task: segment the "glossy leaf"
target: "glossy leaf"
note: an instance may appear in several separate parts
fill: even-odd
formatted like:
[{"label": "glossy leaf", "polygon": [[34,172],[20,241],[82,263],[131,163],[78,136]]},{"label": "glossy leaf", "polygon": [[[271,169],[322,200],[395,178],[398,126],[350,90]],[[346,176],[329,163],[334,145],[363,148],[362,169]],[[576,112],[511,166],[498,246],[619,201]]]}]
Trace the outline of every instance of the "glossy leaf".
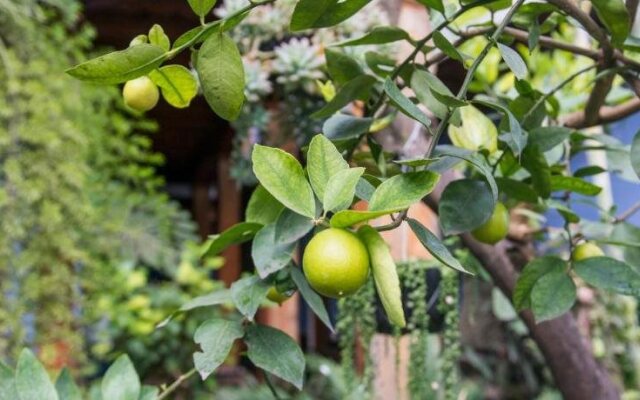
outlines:
[{"label": "glossy leaf", "polygon": [[536,190],[539,196],[543,198],[548,198],[551,193],[551,173],[544,155],[534,143],[526,147],[522,156],[522,166],[530,173],[533,186]]},{"label": "glossy leaf", "polygon": [[349,168],[338,172],[331,177],[326,187],[323,199],[323,206],[326,211],[338,211],[349,208],[355,195],[356,186],[365,169],[363,168]]},{"label": "glossy leaf", "polygon": [[576,177],[586,177],[595,175],[603,173],[607,171],[607,170],[599,166],[595,165],[590,165],[578,169],[574,171],[573,176]]},{"label": "glossy leaf", "polygon": [[433,30],[433,41],[436,47],[438,48],[446,55],[450,58],[457,61],[462,62],[464,61],[464,58],[452,43],[438,30]]},{"label": "glossy leaf", "polygon": [[331,177],[340,171],[349,168],[348,164],[344,159],[333,143],[323,135],[314,136],[309,145],[309,149],[307,155],[307,171],[309,176],[309,180],[314,191],[319,199],[324,199],[325,189]]},{"label": "glossy leaf", "polygon": [[14,377],[14,371],[0,360],[0,400],[14,400],[18,399],[17,389],[16,389]]},{"label": "glossy leaf", "polygon": [[364,71],[358,62],[352,57],[343,52],[328,47],[325,51],[325,55],[328,72],[334,82],[338,85],[342,85],[357,77],[357,76],[364,75]]},{"label": "glossy leaf", "polygon": [[356,196],[359,198],[368,202],[371,198],[375,191],[376,187],[374,186],[368,181],[364,178],[360,178],[356,186]]},{"label": "glossy leaf", "polygon": [[296,267],[291,267],[289,270],[292,278],[298,289],[301,295],[311,309],[332,333],[334,332],[334,328],[322,299],[310,286],[301,270]]},{"label": "glossy leaf", "polygon": [[66,72],[75,78],[97,84],[113,84],[125,82],[147,74],[151,71],[156,68],[164,61],[166,56],[164,50],[157,46],[149,44],[139,44],[120,51],[112,52],[85,62],[69,69]]},{"label": "glossy leaf", "polygon": [[69,370],[67,368],[63,368],[56,380],[55,386],[58,396],[60,400],[82,400],[82,394],[80,390],[74,381]]},{"label": "glossy leaf", "polygon": [[199,49],[196,67],[204,96],[212,110],[223,119],[231,121],[236,119],[241,112],[244,99],[245,73],[240,53],[234,41],[226,33],[216,33],[208,37]]},{"label": "glossy leaf", "polygon": [[[54,386],[49,379],[47,372],[34,355],[29,349],[23,349],[20,354],[16,368],[15,375],[15,385],[19,399],[59,400],[56,390]],[[118,398],[114,397],[113,400],[130,400],[123,398]]]},{"label": "glossy leaf", "polygon": [[114,400],[138,400],[141,389],[140,381],[137,373],[131,361],[127,355],[121,355],[116,360],[108,369],[102,381],[102,398]]},{"label": "glossy leaf", "polygon": [[371,87],[376,83],[376,79],[369,75],[359,75],[346,83],[338,92],[335,97],[322,108],[311,115],[311,118],[327,118],[339,111],[353,101],[365,99],[368,97]]},{"label": "glossy leaf", "polygon": [[141,391],[140,395],[139,400],[157,400],[157,398],[159,394],[159,390],[157,387],[148,385],[144,385],[141,387]]},{"label": "glossy leaf", "polygon": [[[467,105],[466,101],[458,99],[442,81],[434,75],[427,71],[423,70],[417,70],[413,72],[411,80],[412,84],[412,87],[416,93],[416,95],[422,102],[422,98],[426,97],[426,94],[422,94],[422,96],[418,96],[418,89],[423,89],[424,85],[429,86],[429,93],[436,98],[437,101],[446,106],[451,107],[461,107]],[[413,85],[417,83],[417,88]]]},{"label": "glossy leaf", "polygon": [[506,124],[508,129],[503,136],[499,137],[506,143],[516,156],[520,155],[527,144],[527,136],[525,130],[524,132],[518,121],[511,111],[507,108],[497,103],[491,101],[477,100],[476,103],[492,108],[503,113],[507,117]]},{"label": "glossy leaf", "polygon": [[444,264],[458,271],[465,273],[470,273],[462,265],[450,252],[448,248],[444,245],[440,239],[415,219],[409,218],[407,221],[412,230],[418,239],[425,248],[435,258]]},{"label": "glossy leaf", "polygon": [[453,157],[462,159],[473,165],[485,178],[491,189],[494,200],[494,202],[498,202],[498,187],[491,168],[483,157],[478,154],[471,151],[458,148],[453,146],[444,145],[436,148],[436,155]]},{"label": "glossy leaf", "polygon": [[311,218],[298,214],[290,210],[285,209],[278,218],[275,224],[275,239],[278,244],[283,243],[290,243],[295,242],[303,237],[314,227],[314,223]]},{"label": "glossy leaf", "polygon": [[573,281],[563,269],[551,271],[540,277],[536,282],[531,291],[531,308],[537,323],[558,317],[569,311],[575,302],[576,296],[576,287]]},{"label": "glossy leaf", "polygon": [[329,8],[337,3],[337,0],[299,0],[296,5],[293,12],[289,28],[293,32],[304,30],[316,27],[315,24],[319,17],[323,15]]},{"label": "glossy leaf", "polygon": [[388,245],[381,236],[379,232],[369,225],[363,225],[358,231],[358,235],[366,247],[369,254],[372,272],[376,289],[377,292],[389,321],[396,326],[401,328],[406,326],[406,321],[402,304],[402,295],[399,278],[396,265]]},{"label": "glossy leaf", "polygon": [[411,118],[419,122],[428,129],[431,123],[429,117],[423,112],[408,98],[402,93],[392,80],[388,79],[385,80],[384,89],[386,93],[399,110]]},{"label": "glossy leaf", "polygon": [[240,313],[245,316],[248,320],[252,321],[260,305],[265,298],[266,294],[269,289],[269,285],[264,282],[256,275],[252,275],[236,281],[232,284],[230,289],[233,302]]},{"label": "glossy leaf", "polygon": [[154,24],[149,31],[148,35],[148,39],[150,44],[155,45],[161,48],[165,51],[167,51],[171,48],[170,40],[166,34],[161,26],[157,24]]},{"label": "glossy leaf", "polygon": [[285,208],[283,204],[276,200],[262,185],[258,185],[253,192],[249,200],[245,213],[245,218],[246,222],[251,222],[266,225],[276,221],[281,212]]},{"label": "glossy leaf", "polygon": [[531,203],[537,203],[538,196],[535,190],[529,185],[523,182],[507,178],[495,178],[500,192],[501,192],[507,195],[507,197],[520,201]]},{"label": "glossy leaf", "polygon": [[621,294],[633,296],[640,296],[640,274],[627,264],[609,257],[602,256],[589,258],[579,261],[574,264],[574,269],[577,275],[589,284],[598,288],[613,291]]},{"label": "glossy leaf", "polygon": [[397,208],[399,209],[375,211],[368,211],[346,210],[340,211],[333,215],[330,221],[330,225],[335,228],[346,228],[357,224],[363,222],[396,212],[400,211],[404,208]]},{"label": "glossy leaf", "polygon": [[[344,1],[333,0],[333,4],[329,7],[326,10],[319,18],[315,20],[312,27],[317,28],[328,27],[336,25],[346,20],[355,14],[373,0],[342,0]],[[315,0],[306,0],[309,1],[317,1]]]},{"label": "glossy leaf", "polygon": [[250,222],[243,222],[234,225],[221,233],[210,237],[211,241],[208,248],[203,257],[208,257],[215,256],[230,246],[243,243],[252,239],[258,231],[262,228],[262,224]]},{"label": "glossy leaf", "polygon": [[276,234],[276,224],[269,224],[261,229],[256,235],[253,241],[251,251],[251,255],[258,273],[260,277],[265,278],[270,274],[279,270],[287,266],[291,259],[295,248],[296,242],[284,242],[280,241]]},{"label": "glossy leaf", "polygon": [[542,152],[546,152],[552,149],[556,146],[564,142],[568,138],[572,131],[572,129],[558,126],[548,126],[546,127],[540,127],[530,130],[528,138],[529,143],[537,145]]},{"label": "glossy leaf", "polygon": [[412,73],[410,85],[419,101],[436,116],[441,119],[445,118],[449,111],[449,107],[435,97],[431,88],[432,84],[427,78],[427,75],[421,70],[417,70]]},{"label": "glossy leaf", "polygon": [[198,89],[198,84],[196,79],[188,69],[180,65],[168,65],[159,68],[153,71],[149,75],[150,79],[160,88],[164,99],[172,106],[178,108],[185,108],[189,106],[192,99],[196,96]]},{"label": "glossy leaf", "polygon": [[212,9],[216,4],[216,0],[187,0],[190,6],[194,13],[200,17],[203,17],[210,13]]},{"label": "glossy leaf", "polygon": [[370,30],[362,36],[337,43],[336,46],[347,46],[370,45],[378,45],[404,40],[410,40],[409,34],[404,30],[395,26],[377,26]]},{"label": "glossy leaf", "polygon": [[399,209],[404,209],[419,201],[432,191],[439,180],[440,176],[430,171],[418,171],[400,174],[392,177],[384,181],[375,191],[369,203],[369,211],[375,211]]},{"label": "glossy leaf", "polygon": [[457,234],[470,231],[480,226],[484,223],[491,217],[495,204],[492,193],[487,183],[483,181],[470,179],[463,179],[449,183],[443,192],[439,205],[439,212],[440,220],[444,233],[447,235]]},{"label": "glossy leaf", "polygon": [[546,205],[551,208],[556,209],[566,222],[571,223],[576,223],[580,221],[580,217],[569,207],[561,201],[551,199],[547,199],[545,202]]},{"label": "glossy leaf", "polygon": [[602,188],[598,186],[579,178],[559,175],[553,175],[550,180],[551,190],[556,191],[565,190],[589,196],[595,196],[601,192]]},{"label": "glossy leaf", "polygon": [[267,191],[281,203],[290,209],[302,215],[314,218],[316,205],[311,187],[305,176],[301,165],[292,155],[280,149],[255,144],[252,152],[253,170],[257,178]]},{"label": "glossy leaf", "polygon": [[199,344],[202,351],[193,353],[194,364],[203,381],[214,372],[226,359],[235,341],[245,335],[241,320],[211,319],[204,322],[199,326],[194,335],[195,344]]},{"label": "glossy leaf", "polygon": [[517,79],[522,79],[526,78],[527,74],[527,67],[524,61],[520,55],[513,49],[501,43],[497,43],[497,46],[500,52],[503,59],[512,72],[513,72]]},{"label": "glossy leaf", "polygon": [[304,354],[294,340],[285,333],[277,329],[262,325],[248,325],[245,341],[247,345],[247,355],[253,364],[262,369],[292,384],[299,389],[302,389],[305,364]]},{"label": "glossy leaf", "polygon": [[531,293],[537,281],[544,275],[553,271],[566,271],[566,262],[555,256],[544,256],[535,259],[527,264],[519,276],[514,289],[513,296],[513,302],[517,312],[531,307]]},{"label": "glossy leaf", "polygon": [[324,122],[322,131],[329,139],[339,139],[354,138],[359,136],[368,132],[373,121],[371,118],[356,117],[344,114],[336,113]]}]

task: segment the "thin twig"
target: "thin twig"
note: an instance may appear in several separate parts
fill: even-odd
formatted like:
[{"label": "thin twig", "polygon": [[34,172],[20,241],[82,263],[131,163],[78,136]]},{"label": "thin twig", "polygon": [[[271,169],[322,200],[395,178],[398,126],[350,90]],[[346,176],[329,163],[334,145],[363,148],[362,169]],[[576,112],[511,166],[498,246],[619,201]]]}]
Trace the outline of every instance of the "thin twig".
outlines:
[{"label": "thin twig", "polygon": [[174,382],[163,391],[157,398],[157,400],[162,400],[166,398],[170,394],[178,388],[181,384],[187,380],[193,375],[195,374],[196,370],[195,368],[191,369],[191,370],[177,378]]},{"label": "thin twig", "polygon": [[282,399],[278,393],[277,392],[269,376],[268,372],[264,371],[263,370],[263,374],[265,378],[265,381],[266,383],[273,395],[276,400],[280,400]]},{"label": "thin twig", "polygon": [[562,118],[561,124],[567,127],[578,129],[594,126],[616,121],[635,113],[640,110],[640,99],[636,97],[622,104],[615,106],[605,106],[601,107],[598,113],[598,118],[590,123],[586,123],[585,115],[584,111],[579,111],[569,114]]},{"label": "thin twig", "polygon": [[527,112],[524,116],[522,122],[523,126],[527,122],[528,118],[537,110],[540,105],[544,103],[547,99],[557,92],[572,81],[574,79],[580,75],[591,70],[597,66],[595,65],[591,65],[587,67],[577,71],[564,80],[559,84],[544,95],[539,98],[534,104]]},{"label": "thin twig", "polygon": [[625,211],[615,218],[614,223],[614,224],[618,223],[623,222],[632,216],[637,212],[640,211],[640,201],[638,201],[630,207]]},{"label": "thin twig", "polygon": [[376,231],[387,231],[392,230],[396,228],[401,225],[404,220],[406,219],[408,212],[408,210],[403,210],[392,222],[388,224],[375,227]]}]

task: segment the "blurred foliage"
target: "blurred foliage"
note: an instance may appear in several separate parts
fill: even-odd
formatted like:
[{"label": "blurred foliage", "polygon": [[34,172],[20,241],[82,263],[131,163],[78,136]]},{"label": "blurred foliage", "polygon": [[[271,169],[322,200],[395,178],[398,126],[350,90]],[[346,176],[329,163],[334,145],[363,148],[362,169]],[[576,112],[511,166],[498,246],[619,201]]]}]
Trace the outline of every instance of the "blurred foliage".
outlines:
[{"label": "blurred foliage", "polygon": [[[48,368],[57,368],[68,363],[77,368],[86,368],[90,357],[107,358],[111,352],[125,350],[137,361],[141,371],[150,372],[161,363],[168,372],[179,370],[181,362],[190,362],[191,350],[180,347],[180,331],[194,329],[199,320],[195,315],[185,322],[175,321],[162,331],[151,333],[155,324],[187,299],[215,288],[215,283],[208,278],[209,269],[197,265],[198,247],[183,248],[186,242],[195,239],[194,227],[187,213],[160,191],[164,182],[155,170],[163,161],[162,155],[152,152],[149,133],[155,129],[153,122],[133,117],[125,112],[117,89],[96,87],[78,82],[63,73],[66,68],[82,59],[91,48],[94,32],[89,26],[78,26],[79,2],[73,1],[2,0],[0,4],[0,216],[0,354],[10,362],[22,346],[37,348]],[[218,259],[208,267],[219,265]]]},{"label": "blurred foliage", "polygon": [[[310,114],[320,108],[324,103],[320,88],[321,83],[329,80],[324,52],[325,43],[333,43],[362,36],[374,27],[388,24],[389,18],[380,1],[375,1],[351,18],[335,26],[325,29],[300,33],[290,32],[289,24],[296,0],[282,0],[256,9],[230,32],[240,49],[245,70],[245,102],[240,118],[231,123],[235,130],[232,156],[233,162],[232,175],[237,181],[247,185],[254,185],[256,180],[251,169],[250,153],[254,143],[280,144],[293,139],[300,145],[306,145],[311,136],[321,131],[323,121],[307,118]],[[386,44],[360,47],[346,47],[340,50],[353,56],[366,71],[365,53],[378,50],[387,54],[394,54],[394,47]],[[228,0],[214,12],[221,18],[249,4],[249,0]],[[274,125],[278,133],[274,134]]]}]

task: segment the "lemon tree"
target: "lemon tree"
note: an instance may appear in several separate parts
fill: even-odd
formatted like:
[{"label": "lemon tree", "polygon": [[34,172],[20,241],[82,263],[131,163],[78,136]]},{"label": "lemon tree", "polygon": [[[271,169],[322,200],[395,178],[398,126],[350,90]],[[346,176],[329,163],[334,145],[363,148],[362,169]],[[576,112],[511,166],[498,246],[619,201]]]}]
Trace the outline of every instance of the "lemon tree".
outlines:
[{"label": "lemon tree", "polygon": [[[409,213],[411,206],[426,199],[437,213],[444,236],[457,236],[482,260],[483,268],[512,302],[545,355],[560,391],[568,398],[617,398],[617,388],[597,368],[591,353],[584,346],[570,312],[576,300],[577,282],[625,295],[640,296],[636,228],[626,221],[640,206],[616,216],[616,210],[602,210],[600,229],[595,229],[574,211],[576,198],[595,197],[603,190],[589,178],[607,171],[599,166],[571,169],[576,156],[591,150],[615,152],[615,169],[636,182],[640,171],[639,135],[630,148],[605,135],[593,135],[583,129],[621,119],[640,108],[637,75],[640,65],[632,56],[640,49],[629,31],[638,3],[619,0],[587,2],[598,16],[597,20],[568,0],[542,2],[476,0],[419,2],[431,13],[433,31],[417,39],[396,26],[378,27],[360,37],[325,48],[331,82],[319,82],[327,103],[308,117],[325,121],[323,127],[297,155],[256,143],[252,150],[253,171],[260,184],[253,192],[244,221],[211,238],[207,257],[217,254],[229,246],[250,241],[255,273],[238,280],[227,290],[196,299],[180,311],[231,302],[237,311],[227,318],[206,321],[194,335],[202,350],[194,355],[196,369],[204,380],[222,363],[235,339],[246,342],[248,358],[261,369],[301,388],[306,364],[299,348],[284,332],[254,322],[255,312],[268,295],[272,300],[282,286],[294,287],[329,330],[333,330],[322,296],[339,297],[353,293],[371,278],[390,322],[402,328],[405,323],[403,293],[390,250],[378,232],[395,229],[406,223],[426,249],[444,266],[463,274],[469,271],[437,234]],[[255,0],[215,21],[206,21],[215,1],[188,1],[201,24],[171,41],[158,25],[134,39],[129,47],[70,68],[67,73],[79,79],[100,84],[118,84],[148,76],[171,106],[187,106],[199,88],[213,111],[223,119],[233,120],[243,111],[245,77],[240,53],[228,32],[255,10],[274,0]],[[509,209],[535,226],[546,212],[557,212],[565,222],[562,228],[543,226],[530,232],[553,235],[551,242],[564,245],[550,254],[537,254],[517,275],[503,247],[490,247],[509,235]],[[293,7],[289,35],[305,35],[305,31],[336,25],[357,14],[369,1],[299,0]],[[429,139],[417,158],[391,152],[381,145],[384,129],[401,114]],[[414,49],[403,59],[395,60],[371,51],[360,61],[346,47],[406,42]],[[465,76],[458,89],[453,91],[427,68],[448,58],[465,68]],[[193,75],[169,61],[190,50]],[[582,48],[567,40],[577,25],[590,36]],[[598,250],[583,239],[623,248],[622,257]],[[294,250],[310,239],[300,265],[293,259]],[[575,86],[583,95],[566,102],[566,95]],[[154,97],[146,95],[138,108],[148,108]],[[383,225],[376,219],[390,215],[392,222]],[[447,135],[453,146],[440,143]]]}]

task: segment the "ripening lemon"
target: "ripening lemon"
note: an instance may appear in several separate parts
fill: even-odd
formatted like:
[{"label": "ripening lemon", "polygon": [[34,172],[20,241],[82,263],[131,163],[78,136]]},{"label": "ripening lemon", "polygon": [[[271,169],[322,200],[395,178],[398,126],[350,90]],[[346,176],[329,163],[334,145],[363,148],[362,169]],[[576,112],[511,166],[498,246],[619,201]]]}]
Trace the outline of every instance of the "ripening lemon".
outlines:
[{"label": "ripening lemon", "polygon": [[477,239],[478,241],[489,244],[494,244],[506,237],[509,227],[509,212],[502,202],[498,202],[489,220],[472,232],[473,237]]},{"label": "ripening lemon", "polygon": [[311,287],[319,293],[327,297],[340,298],[354,293],[366,282],[369,272],[369,257],[366,247],[355,234],[343,229],[329,228],[315,235],[306,247],[303,257],[303,270]]},{"label": "ripening lemon", "polygon": [[604,253],[601,248],[594,243],[590,242],[585,242],[575,247],[572,253],[572,257],[573,261],[580,261],[589,258],[601,256],[604,256]]},{"label": "ripening lemon", "polygon": [[133,109],[142,112],[148,111],[155,107],[159,98],[159,91],[156,85],[147,76],[143,76],[126,82],[123,89],[123,96],[125,104]]},{"label": "ripening lemon", "polygon": [[276,286],[271,286],[268,291],[266,297],[271,301],[280,305],[291,297],[291,294],[283,293],[277,290]]}]

